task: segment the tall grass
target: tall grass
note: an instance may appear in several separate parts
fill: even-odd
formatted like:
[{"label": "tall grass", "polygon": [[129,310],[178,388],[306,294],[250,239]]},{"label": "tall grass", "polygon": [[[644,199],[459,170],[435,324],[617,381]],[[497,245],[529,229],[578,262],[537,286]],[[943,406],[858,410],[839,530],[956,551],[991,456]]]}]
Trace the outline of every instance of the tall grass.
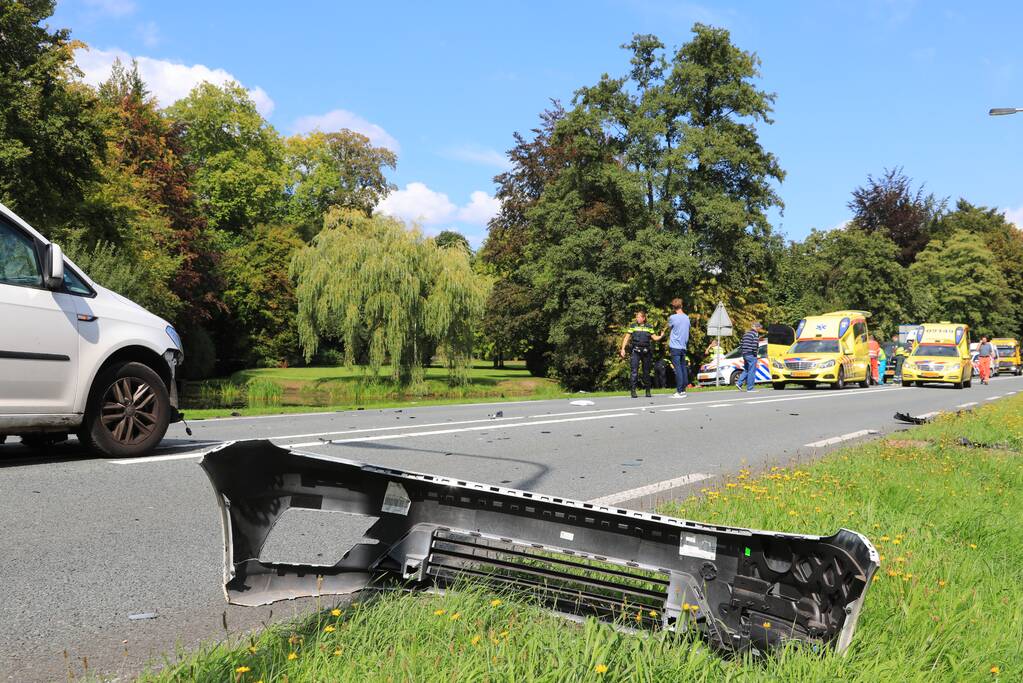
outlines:
[{"label": "tall grass", "polygon": [[[664,506],[661,512],[717,523],[827,535],[843,526],[867,533],[882,554],[882,565],[870,589],[853,644],[845,656],[792,646],[760,661],[721,658],[698,641],[666,633],[630,635],[591,620],[582,625],[566,622],[524,601],[490,594],[480,587],[435,596],[386,593],[370,602],[317,612],[297,622],[274,625],[241,644],[214,644],[143,676],[145,681],[664,681],[903,682],[1023,680],[1023,466],[1023,396],[904,433],[895,438],[842,451],[812,466],[773,469],[758,476],[746,470],[698,497]],[[959,446],[963,434],[973,442],[1000,444],[996,449]]]}]

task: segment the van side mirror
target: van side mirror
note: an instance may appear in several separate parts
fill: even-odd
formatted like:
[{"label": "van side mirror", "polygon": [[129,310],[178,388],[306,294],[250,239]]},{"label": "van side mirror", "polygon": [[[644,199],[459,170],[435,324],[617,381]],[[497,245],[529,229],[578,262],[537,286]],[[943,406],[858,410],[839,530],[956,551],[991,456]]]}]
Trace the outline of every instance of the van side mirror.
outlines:
[{"label": "van side mirror", "polygon": [[63,287],[64,269],[64,261],[62,249],[57,244],[51,243],[47,246],[44,276],[44,282],[47,289],[56,290]]}]

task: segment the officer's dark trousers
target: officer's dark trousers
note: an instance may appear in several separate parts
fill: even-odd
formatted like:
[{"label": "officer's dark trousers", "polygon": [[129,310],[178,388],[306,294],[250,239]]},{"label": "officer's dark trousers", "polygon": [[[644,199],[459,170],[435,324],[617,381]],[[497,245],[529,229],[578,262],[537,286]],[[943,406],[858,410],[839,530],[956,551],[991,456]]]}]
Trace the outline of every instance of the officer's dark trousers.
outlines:
[{"label": "officer's dark trousers", "polygon": [[630,379],[630,388],[634,393],[637,388],[637,384],[640,377],[640,366],[642,363],[642,381],[641,386],[648,391],[651,387],[651,364],[652,356],[650,348],[634,347],[631,352],[630,365],[631,370]]}]

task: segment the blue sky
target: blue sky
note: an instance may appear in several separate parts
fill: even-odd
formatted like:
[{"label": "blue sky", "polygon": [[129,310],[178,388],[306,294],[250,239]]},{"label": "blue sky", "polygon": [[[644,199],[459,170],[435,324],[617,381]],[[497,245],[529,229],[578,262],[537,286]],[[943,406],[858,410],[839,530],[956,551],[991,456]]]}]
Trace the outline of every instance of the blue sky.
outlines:
[{"label": "blue sky", "polygon": [[627,55],[618,47],[636,33],[655,33],[670,47],[686,41],[696,20],[730,29],[737,45],[757,53],[763,61],[760,87],[777,94],[774,125],[761,127],[762,144],[777,155],[788,175],[779,190],[787,208],[774,225],[790,238],[803,238],[812,227],[831,228],[847,220],[849,191],[886,167],[898,166],[929,191],[1003,209],[1023,227],[1023,189],[1017,169],[1023,150],[1023,115],[992,118],[986,112],[992,106],[1023,106],[1023,51],[1019,50],[1023,2],[974,3],[898,0],[697,3],[650,0],[591,0],[587,2],[471,2],[409,3],[60,0],[50,25],[67,27],[93,50],[77,57],[90,80],[100,79],[115,54],[140,57],[144,75],[164,105],[183,94],[198,80],[234,78],[251,90],[266,118],[284,134],[342,126],[358,129],[399,152],[399,165],[392,178],[401,190],[387,200],[386,211],[420,221],[429,233],[454,226],[478,244],[485,235],[485,220],[495,209],[493,175],[500,171],[514,131],[528,131],[552,97],[568,102],[578,87],[593,83],[605,72],[618,76],[627,70]]}]

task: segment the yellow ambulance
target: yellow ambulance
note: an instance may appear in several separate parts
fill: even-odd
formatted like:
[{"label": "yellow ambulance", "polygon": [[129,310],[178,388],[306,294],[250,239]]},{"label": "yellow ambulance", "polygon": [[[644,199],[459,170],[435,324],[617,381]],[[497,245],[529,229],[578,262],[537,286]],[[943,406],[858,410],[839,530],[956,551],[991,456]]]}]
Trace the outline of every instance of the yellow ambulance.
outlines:
[{"label": "yellow ambulance", "polygon": [[922,385],[926,383],[952,383],[958,390],[972,385],[972,366],[968,325],[942,321],[941,323],[924,323],[919,333],[919,342],[903,365],[902,380],[903,386]]},{"label": "yellow ambulance", "polygon": [[992,368],[992,374],[1009,373],[1013,374],[1017,376],[1023,375],[1023,363],[1021,363],[1021,358],[1020,345],[1018,340],[1014,338],[992,338],[991,342],[997,350],[999,360],[996,368]]},{"label": "yellow ambulance", "polygon": [[804,386],[828,385],[835,389],[842,389],[850,382],[857,382],[864,387],[869,387],[870,369],[867,320],[871,314],[863,311],[845,310],[804,318],[797,326],[794,342],[785,354],[771,360],[772,370],[772,382],[775,389],[782,390],[789,384],[798,384]]}]

